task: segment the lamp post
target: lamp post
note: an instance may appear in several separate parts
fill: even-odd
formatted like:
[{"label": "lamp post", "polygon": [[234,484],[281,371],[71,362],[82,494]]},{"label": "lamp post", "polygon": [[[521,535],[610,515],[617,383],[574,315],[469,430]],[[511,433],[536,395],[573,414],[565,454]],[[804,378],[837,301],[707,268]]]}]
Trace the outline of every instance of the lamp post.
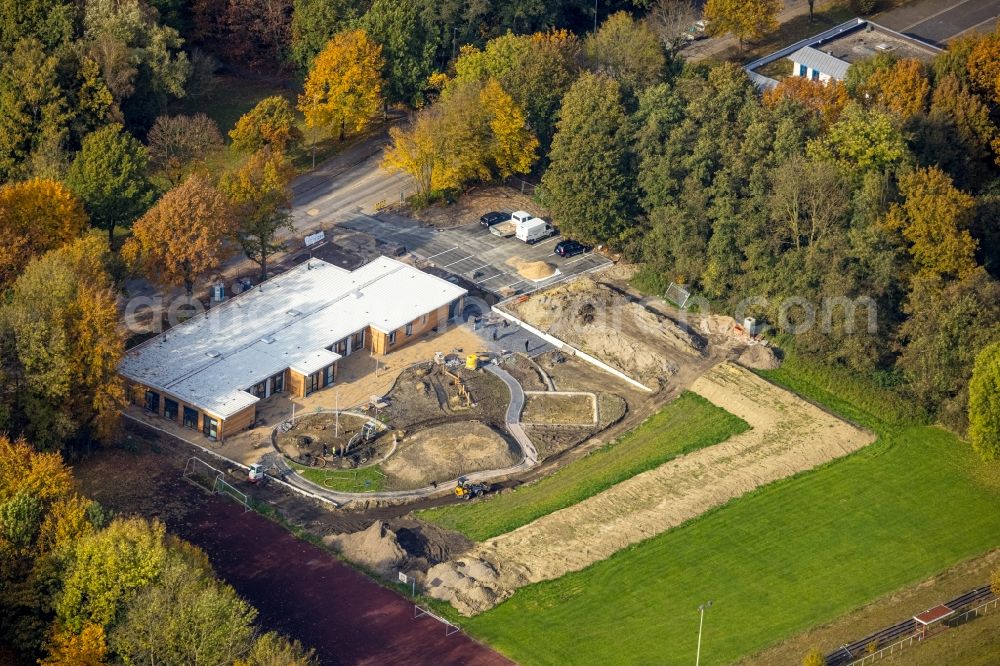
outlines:
[{"label": "lamp post", "polygon": [[702,633],[705,609],[712,607],[712,601],[708,600],[706,603],[702,604],[698,607],[700,614],[699,628],[696,658],[696,666],[699,666],[700,662],[700,653]]}]

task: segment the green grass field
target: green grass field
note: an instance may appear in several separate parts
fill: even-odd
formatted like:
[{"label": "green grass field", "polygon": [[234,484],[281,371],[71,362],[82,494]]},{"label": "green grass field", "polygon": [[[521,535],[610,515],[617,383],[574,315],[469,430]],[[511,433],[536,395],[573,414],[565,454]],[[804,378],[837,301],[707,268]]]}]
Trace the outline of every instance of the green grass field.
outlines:
[{"label": "green grass field", "polygon": [[721,442],[749,427],[745,422],[692,393],[684,393],[632,431],[546,478],[513,492],[470,504],[450,506],[419,512],[420,518],[463,533],[479,541],[507,532],[547,514],[577,503],[641,472],[654,468],[679,455]]},{"label": "green grass field", "polygon": [[753,652],[1000,544],[1000,467],[985,467],[962,441],[944,430],[921,424],[920,414],[872,384],[790,359],[768,378],[795,388],[805,396],[877,431],[880,440],[858,453],[756,491],[687,524],[628,549],[581,572],[525,588],[499,607],[462,623],[472,633],[524,664],[689,664],[694,658],[700,602],[715,601],[705,618],[702,663],[724,663]]},{"label": "green grass field", "polygon": [[308,467],[289,461],[288,464],[304,478],[322,487],[332,490],[344,492],[374,492],[382,490],[385,482],[385,475],[379,470],[377,465],[353,470],[333,470]]}]

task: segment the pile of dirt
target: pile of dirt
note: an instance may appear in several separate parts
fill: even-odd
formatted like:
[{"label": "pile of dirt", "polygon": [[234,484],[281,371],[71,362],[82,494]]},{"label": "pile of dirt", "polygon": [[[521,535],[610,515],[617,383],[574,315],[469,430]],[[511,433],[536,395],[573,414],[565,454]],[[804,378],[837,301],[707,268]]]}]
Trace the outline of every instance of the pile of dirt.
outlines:
[{"label": "pile of dirt", "polygon": [[353,533],[327,536],[322,539],[325,544],[334,548],[348,559],[372,570],[383,576],[390,575],[407,560],[407,553],[398,543],[395,533],[388,529],[381,520],[376,520],[365,530]]},{"label": "pile of dirt", "polygon": [[745,420],[752,427],[724,442],[689,453],[620,483],[581,502],[542,517],[509,533],[487,540],[459,558],[433,567],[428,573],[427,590],[432,597],[449,601],[463,614],[479,613],[506,599],[524,585],[554,579],[585,568],[629,546],[671,529],[754,489],[856,451],[874,440],[873,435],[842,421],[793,394],[765,381],[745,368],[725,362],[697,380],[690,390]]},{"label": "pile of dirt", "polygon": [[410,489],[426,487],[434,482],[444,482],[465,474],[485,470],[506,468],[517,464],[521,459],[519,449],[486,424],[479,421],[466,421],[445,424],[417,431],[400,441],[398,451],[380,466],[387,478],[387,484],[394,489]]},{"label": "pile of dirt", "polygon": [[589,278],[582,278],[553,289],[547,290],[511,307],[516,316],[558,338],[598,358],[648,386],[655,387],[661,381],[677,373],[680,366],[702,356],[707,348],[705,340],[668,316],[649,310],[612,289]]},{"label": "pile of dirt", "polygon": [[520,276],[526,279],[534,281],[540,281],[549,278],[556,274],[556,268],[547,262],[543,261],[526,261],[516,257],[512,257],[504,263],[516,269]]},{"label": "pile of dirt", "polygon": [[755,344],[746,348],[738,358],[738,362],[749,369],[768,370],[777,369],[782,363],[772,348]]}]

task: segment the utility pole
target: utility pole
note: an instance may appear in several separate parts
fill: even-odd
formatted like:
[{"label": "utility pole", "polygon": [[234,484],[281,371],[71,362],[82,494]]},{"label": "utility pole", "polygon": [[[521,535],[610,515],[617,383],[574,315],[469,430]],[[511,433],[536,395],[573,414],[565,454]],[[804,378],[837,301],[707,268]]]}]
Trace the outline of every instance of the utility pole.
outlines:
[{"label": "utility pole", "polygon": [[702,634],[705,610],[712,606],[712,601],[710,600],[698,607],[700,614],[699,628],[696,657],[696,666],[699,666],[700,662],[700,654]]}]

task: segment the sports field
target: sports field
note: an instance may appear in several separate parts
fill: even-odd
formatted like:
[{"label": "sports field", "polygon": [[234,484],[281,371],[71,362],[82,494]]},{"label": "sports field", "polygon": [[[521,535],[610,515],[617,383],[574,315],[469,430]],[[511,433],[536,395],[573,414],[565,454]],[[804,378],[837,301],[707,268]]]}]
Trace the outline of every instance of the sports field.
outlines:
[{"label": "sports field", "polygon": [[455,505],[419,512],[420,518],[463,533],[473,540],[480,541],[511,531],[540,517],[579,502],[640,473],[658,466],[682,454],[719,443],[749,428],[745,422],[697,395],[686,392],[630,432],[552,475],[516,491],[470,505]]},{"label": "sports field", "polygon": [[792,360],[769,377],[877,431],[880,440],[858,453],[761,489],[674,530],[627,549],[583,571],[521,589],[510,600],[492,610],[462,622],[470,631],[523,664],[630,663],[687,664],[694,658],[699,604],[710,598],[715,602],[706,617],[702,663],[725,663],[943,569],[956,562],[1000,544],[1000,482],[996,468],[984,468],[965,443],[943,430],[920,424],[919,417],[890,394],[845,375],[836,375]]}]

